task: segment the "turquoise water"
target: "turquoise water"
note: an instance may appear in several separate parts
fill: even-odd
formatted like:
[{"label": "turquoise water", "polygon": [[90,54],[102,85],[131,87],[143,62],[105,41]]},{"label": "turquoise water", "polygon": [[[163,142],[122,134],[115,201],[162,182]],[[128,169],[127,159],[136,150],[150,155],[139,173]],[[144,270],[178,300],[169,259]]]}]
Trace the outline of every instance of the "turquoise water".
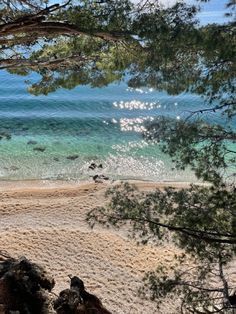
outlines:
[{"label": "turquoise water", "polygon": [[[77,181],[91,179],[92,175],[99,173],[107,175],[112,179],[138,179],[160,181],[187,181],[194,180],[194,176],[190,171],[180,172],[172,169],[173,166],[168,158],[162,154],[158,145],[151,145],[144,141],[142,137],[143,124],[146,119],[152,119],[159,115],[166,115],[179,119],[186,114],[186,110],[197,108],[205,106],[202,99],[197,95],[183,94],[176,96],[170,96],[163,92],[158,92],[151,89],[138,89],[134,90],[127,87],[125,83],[109,86],[105,88],[96,89],[86,86],[78,87],[72,90],[65,90],[61,89],[47,96],[32,96],[27,91],[26,78],[9,74],[4,71],[0,71],[0,130],[11,134],[11,140],[0,140],[0,180],[50,179],[73,180]],[[103,165],[103,169],[91,170],[87,169],[92,162]],[[30,78],[35,80],[35,75]]]}]

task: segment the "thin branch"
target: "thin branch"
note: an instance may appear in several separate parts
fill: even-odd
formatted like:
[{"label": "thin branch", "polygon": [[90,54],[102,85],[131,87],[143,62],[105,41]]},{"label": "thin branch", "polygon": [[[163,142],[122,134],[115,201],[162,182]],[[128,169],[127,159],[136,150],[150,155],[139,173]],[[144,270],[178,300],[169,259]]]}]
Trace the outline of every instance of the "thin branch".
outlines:
[{"label": "thin branch", "polygon": [[53,35],[57,34],[62,35],[87,35],[97,37],[106,40],[113,41],[117,41],[125,38],[131,35],[129,32],[111,32],[92,30],[87,30],[82,29],[75,25],[66,22],[52,21],[44,21],[49,14],[66,6],[72,1],[70,0],[63,5],[55,4],[34,14],[28,15],[21,17],[13,22],[5,23],[0,25],[0,38],[3,37],[2,39],[8,39],[5,37],[24,33],[28,35],[31,34],[36,34],[41,35],[42,33],[45,35]]},{"label": "thin branch", "polygon": [[[228,234],[223,234],[215,232],[211,232],[193,229],[186,227],[175,226],[162,223],[144,218],[140,218],[140,219],[137,218],[117,216],[112,216],[106,215],[109,219],[114,220],[127,220],[142,223],[147,223],[151,224],[168,229],[168,230],[182,233],[197,239],[202,240],[208,243],[213,243],[232,244],[236,244],[236,235]],[[225,239],[219,238],[218,237],[223,237],[227,239]],[[212,236],[216,236],[216,237],[212,237]]]},{"label": "thin branch", "polygon": [[225,103],[227,104],[219,105],[215,106],[215,107],[200,109],[194,111],[190,111],[190,115],[184,120],[186,121],[192,118],[194,115],[206,112],[215,112],[222,109],[226,107],[229,107],[235,105],[235,103]]},{"label": "thin branch", "polygon": [[43,67],[47,67],[62,66],[60,67],[67,65],[71,63],[72,64],[80,62],[80,63],[96,59],[97,57],[98,56],[89,57],[91,58],[84,57],[80,55],[74,55],[70,56],[65,57],[67,58],[62,58],[46,60],[37,60],[33,61],[28,59],[6,59],[0,60],[0,70],[3,69],[7,69],[12,68],[14,69],[24,67],[31,68],[31,69]]},{"label": "thin branch", "polygon": [[173,283],[180,286],[186,286],[197,289],[198,290],[204,291],[207,292],[219,292],[223,293],[223,289],[219,288],[218,289],[216,288],[213,289],[201,287],[195,285],[187,282],[175,282],[177,283]]}]

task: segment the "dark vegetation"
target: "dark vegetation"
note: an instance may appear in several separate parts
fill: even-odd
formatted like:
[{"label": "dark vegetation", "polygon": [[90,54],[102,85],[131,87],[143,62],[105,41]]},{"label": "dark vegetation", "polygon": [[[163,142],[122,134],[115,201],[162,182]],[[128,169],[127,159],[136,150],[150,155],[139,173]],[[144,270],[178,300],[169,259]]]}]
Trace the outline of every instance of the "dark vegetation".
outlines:
[{"label": "dark vegetation", "polygon": [[[170,8],[164,8],[156,2],[148,1],[141,1],[136,5],[127,0],[81,1],[70,1],[46,6],[44,1],[30,0],[7,0],[0,3],[0,69],[5,69],[14,74],[26,75],[33,71],[38,72],[40,79],[36,82],[27,82],[29,92],[35,95],[47,94],[61,88],[71,89],[78,85],[88,84],[94,87],[101,87],[115,81],[126,80],[130,87],[146,87],[164,90],[173,95],[189,92],[201,95],[205,100],[205,107],[196,110],[191,108],[178,120],[159,116],[153,121],[146,121],[144,138],[161,146],[163,151],[170,155],[178,169],[190,168],[199,180],[209,184],[204,186],[192,186],[188,188],[177,190],[169,188],[148,193],[141,193],[131,186],[125,184],[108,191],[107,195],[110,199],[110,204],[105,208],[99,208],[90,212],[88,219],[92,225],[97,222],[119,226],[128,223],[132,233],[139,241],[157,243],[168,238],[184,251],[183,255],[176,257],[175,264],[172,269],[160,268],[146,276],[146,283],[150,290],[143,290],[145,296],[158,301],[158,304],[174,295],[181,299],[181,303],[177,311],[183,313],[228,313],[234,304],[235,279],[229,272],[229,265],[235,261],[236,243],[236,197],[235,178],[236,174],[235,91],[236,24],[234,20],[223,25],[212,24],[200,27],[196,18],[198,7],[181,2]],[[227,15],[234,17],[235,1],[229,0],[227,7]],[[62,293],[60,299],[70,300],[76,295],[75,291]],[[2,132],[0,139],[10,139],[10,135]]]}]

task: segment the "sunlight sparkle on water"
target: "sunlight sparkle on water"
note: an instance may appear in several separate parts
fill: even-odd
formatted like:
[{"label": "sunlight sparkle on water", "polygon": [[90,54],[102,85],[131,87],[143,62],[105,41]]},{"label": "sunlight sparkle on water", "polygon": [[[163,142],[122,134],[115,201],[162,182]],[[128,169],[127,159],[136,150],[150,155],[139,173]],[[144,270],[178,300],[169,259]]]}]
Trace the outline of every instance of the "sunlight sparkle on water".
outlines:
[{"label": "sunlight sparkle on water", "polygon": [[128,143],[124,144],[116,144],[112,146],[113,149],[121,153],[121,152],[126,153],[136,149],[141,149],[150,145],[149,143],[143,140],[141,141],[129,141]]},{"label": "sunlight sparkle on water", "polygon": [[[158,180],[162,180],[165,176],[166,169],[165,169],[163,161],[152,158],[146,158],[141,156],[137,158],[130,156],[123,156],[122,153],[119,155],[110,155],[106,161],[106,165],[109,170],[110,166],[113,169],[116,164],[115,171],[118,177],[125,174],[127,178],[131,178],[142,179],[146,178],[153,179],[154,177]],[[135,178],[134,176],[135,173]]]},{"label": "sunlight sparkle on water", "polygon": [[143,102],[136,100],[131,100],[133,101],[129,101],[125,102],[123,101],[117,102],[113,102],[113,106],[119,109],[125,109],[132,110],[136,109],[141,110],[150,110],[158,108],[161,108],[161,105],[157,102]]},{"label": "sunlight sparkle on water", "polygon": [[139,133],[141,132],[145,132],[146,130],[146,129],[143,124],[144,122],[145,121],[150,120],[148,121],[152,121],[155,119],[152,117],[140,117],[138,118],[121,118],[120,121],[120,125],[121,131],[134,131]]},{"label": "sunlight sparkle on water", "polygon": [[152,88],[135,88],[129,87],[125,90],[131,92],[137,92],[141,94],[146,94],[151,93],[155,90]]}]

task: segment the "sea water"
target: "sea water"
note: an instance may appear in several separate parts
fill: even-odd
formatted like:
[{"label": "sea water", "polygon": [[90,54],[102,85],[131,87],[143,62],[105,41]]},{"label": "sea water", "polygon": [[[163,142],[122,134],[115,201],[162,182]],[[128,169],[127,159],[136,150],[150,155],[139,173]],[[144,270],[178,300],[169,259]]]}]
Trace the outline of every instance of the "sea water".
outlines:
[{"label": "sea water", "polygon": [[[48,95],[33,96],[27,90],[27,82],[28,78],[10,74],[5,71],[0,71],[0,132],[5,132],[11,135],[11,140],[4,139],[0,141],[0,180],[32,180],[36,179],[51,180],[69,180],[78,181],[91,179],[94,174],[103,174],[112,179],[130,179],[158,181],[191,181],[195,180],[194,174],[189,170],[183,171],[176,170],[168,157],[161,152],[160,144],[149,143],[143,138],[144,124],[147,119],[151,120],[162,115],[180,119],[187,114],[189,110],[194,110],[205,106],[204,101],[200,96],[191,94],[181,94],[177,96],[171,96],[164,92],[159,92],[152,89],[131,89],[125,83],[113,84],[103,88],[92,88],[88,86],[79,86],[71,90],[60,89]],[[102,166],[93,170],[89,169],[91,162]],[[37,79],[36,75],[31,75],[31,79]]]}]

